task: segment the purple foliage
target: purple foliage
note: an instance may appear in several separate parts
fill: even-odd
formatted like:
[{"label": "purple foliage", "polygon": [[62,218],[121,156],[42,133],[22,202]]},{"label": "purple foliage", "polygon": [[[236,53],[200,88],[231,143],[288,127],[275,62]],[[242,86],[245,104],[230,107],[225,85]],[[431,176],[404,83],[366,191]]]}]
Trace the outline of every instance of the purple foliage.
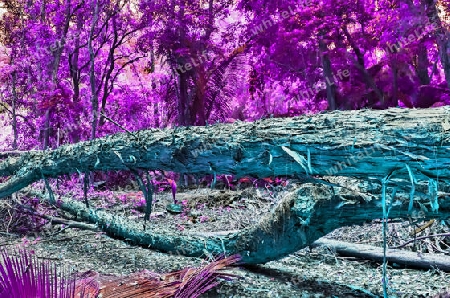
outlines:
[{"label": "purple foliage", "polygon": [[[132,6],[118,1],[98,0],[98,20],[94,22],[94,1],[63,1],[57,5],[43,5],[41,1],[9,1],[0,17],[0,125],[7,128],[4,135],[0,135],[1,150],[55,147],[120,132],[185,125],[203,125],[218,121],[253,120],[265,117],[287,117],[329,109],[334,98],[336,109],[385,108],[398,105],[404,107],[430,107],[450,104],[450,74],[443,71],[450,66],[450,62],[442,60],[450,50],[440,38],[448,32],[448,23],[437,19],[438,7],[433,3],[424,14],[414,5],[394,5],[388,0],[378,1],[376,5],[368,2],[290,0],[282,1],[243,0],[237,1],[219,0],[210,2],[202,0],[184,1],[176,0],[138,1],[139,12]],[[111,182],[128,181],[128,176],[119,173]],[[93,57],[89,54],[88,39],[92,42]],[[324,68],[330,64],[329,74]],[[449,0],[441,3],[448,6]]]},{"label": "purple foliage", "polygon": [[6,250],[1,251],[0,280],[0,298],[23,297],[48,298],[69,298],[74,297],[75,289],[75,279],[71,278],[69,274],[64,271],[58,272],[56,265],[46,261],[40,261],[25,250],[21,250],[15,253],[18,256],[10,256]]}]

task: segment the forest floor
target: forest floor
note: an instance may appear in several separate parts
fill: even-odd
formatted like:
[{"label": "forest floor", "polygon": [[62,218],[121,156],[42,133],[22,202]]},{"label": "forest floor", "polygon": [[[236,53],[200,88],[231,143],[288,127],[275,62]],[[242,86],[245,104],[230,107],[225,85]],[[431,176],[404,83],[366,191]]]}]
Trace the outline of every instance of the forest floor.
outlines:
[{"label": "forest floor", "polygon": [[[310,250],[306,248],[280,260],[269,262],[263,265],[243,267],[232,267],[228,271],[242,277],[231,282],[223,280],[219,286],[202,295],[202,297],[370,297],[382,297],[382,265],[371,261],[341,257],[328,248],[321,247]],[[189,266],[197,267],[206,263],[204,259],[178,256],[130,245],[123,241],[113,239],[101,233],[77,229],[61,229],[60,225],[50,225],[42,232],[24,237],[0,230],[0,246],[12,250],[18,247],[26,247],[34,252],[39,258],[51,260],[79,271],[93,270],[101,274],[125,275],[145,269],[158,273],[166,273],[182,269]],[[249,188],[241,191],[213,190],[206,188],[200,188],[177,193],[177,199],[185,202],[187,211],[181,214],[172,214],[166,211],[166,205],[173,202],[171,193],[164,192],[157,195],[149,228],[156,231],[178,230],[180,234],[197,233],[238,230],[254,224],[273,207],[283,194],[283,191],[270,195],[260,188]],[[450,274],[437,270],[419,270],[400,268],[388,265],[389,287],[389,297],[433,297],[438,293],[450,290]],[[326,236],[328,238],[357,243],[362,243],[382,247],[381,222],[373,222],[360,226],[344,227]],[[143,214],[135,210],[135,200],[141,196],[137,190],[125,192],[113,192],[115,201],[109,200],[107,208],[116,214],[126,217],[131,221],[143,221]],[[412,229],[407,221],[389,224],[396,235],[407,235]],[[96,207],[105,207],[105,200],[99,197],[90,199],[91,204]],[[389,245],[404,243],[400,237],[391,239]]]}]

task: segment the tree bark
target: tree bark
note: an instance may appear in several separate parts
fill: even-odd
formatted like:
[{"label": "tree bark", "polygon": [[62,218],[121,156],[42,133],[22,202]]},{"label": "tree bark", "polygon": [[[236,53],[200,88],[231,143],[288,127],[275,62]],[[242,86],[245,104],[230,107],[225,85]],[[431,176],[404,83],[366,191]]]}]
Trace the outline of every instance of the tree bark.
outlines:
[{"label": "tree bark", "polygon": [[384,106],[384,95],[382,91],[377,85],[375,81],[368,71],[365,66],[364,59],[364,55],[354,41],[352,37],[347,28],[347,24],[344,24],[342,27],[343,32],[356,55],[357,59],[353,64],[359,69],[362,74],[367,87],[372,89],[375,93],[380,103]]},{"label": "tree bark", "polygon": [[[108,68],[106,71],[106,75],[104,80],[103,92],[101,102],[101,112],[103,115],[106,114],[106,107],[107,99],[109,95],[108,89],[110,80],[115,67],[115,63],[114,54],[120,43],[118,43],[118,34],[117,21],[116,16],[112,17],[113,33],[113,41],[108,53],[108,58],[106,63],[109,63]],[[105,122],[105,118],[101,114],[99,121],[99,126],[103,126]]]},{"label": "tree bark", "polygon": [[417,75],[420,81],[421,86],[422,85],[429,85],[430,83],[430,77],[428,73],[429,64],[428,54],[428,50],[424,44],[423,43],[419,43],[416,58],[416,62],[414,66]]},{"label": "tree bark", "polygon": [[436,6],[436,2],[433,0],[422,0],[427,10],[426,12],[430,22],[436,24],[437,29],[435,33],[435,36],[438,48],[441,64],[444,70],[445,77],[447,84],[447,86],[450,90],[450,56],[449,58],[450,42],[449,33],[443,25],[438,15],[438,10]]},{"label": "tree bark", "polygon": [[90,66],[89,74],[90,76],[91,97],[92,111],[92,116],[91,139],[95,139],[98,122],[98,95],[96,86],[95,67],[94,63],[95,57],[94,51],[92,46],[92,42],[94,38],[94,31],[98,21],[98,15],[99,5],[98,0],[95,0],[93,11],[93,18],[89,35],[88,41],[88,45]]},{"label": "tree bark", "polygon": [[183,72],[179,74],[179,91],[178,114],[178,121],[179,125],[191,125],[188,111],[189,111],[188,89],[188,79],[189,77],[187,73]]},{"label": "tree bark", "polygon": [[[404,251],[389,249],[387,252],[387,260],[390,264],[394,263],[405,266],[429,270],[438,269],[446,272],[450,272],[450,260],[448,257],[432,254],[419,254],[416,252]],[[383,248],[362,244],[356,244],[339,241],[328,239],[321,239],[312,243],[312,247],[325,246],[329,247],[334,251],[340,255],[348,257],[356,257],[379,262],[383,262]]]},{"label": "tree bark", "polygon": [[[307,246],[312,245],[314,241],[342,226],[361,224],[369,220],[380,218],[382,214],[380,204],[380,200],[370,195],[357,194],[344,187],[335,187],[319,183],[306,183],[295,186],[288,192],[271,212],[267,214],[255,225],[242,230],[223,233],[196,234],[171,230],[155,232],[150,229],[144,229],[142,225],[120,216],[111,214],[104,210],[94,210],[86,208],[82,202],[63,198],[58,204],[62,209],[75,215],[80,219],[96,224],[111,237],[126,240],[134,244],[166,252],[195,257],[224,254],[229,255],[239,254],[243,263],[252,264],[257,264],[279,259]],[[408,218],[406,207],[409,197],[407,193],[400,194],[395,197],[397,203],[390,211],[389,218]],[[446,218],[450,216],[450,199],[448,195],[441,203],[440,212],[422,211],[421,218]],[[427,204],[427,199],[418,199],[417,204]],[[31,195],[39,195],[34,190]],[[391,199],[388,195],[386,199]]]},{"label": "tree bark", "polygon": [[328,107],[328,110],[336,110],[336,86],[333,77],[331,66],[331,62],[328,53],[328,49],[326,44],[324,40],[324,36],[322,36],[319,41],[319,47],[321,56],[323,72],[326,82],[326,87]]},{"label": "tree bark", "polygon": [[[31,152],[9,158],[0,163],[0,176],[11,176],[8,181],[0,185],[0,198],[7,196],[41,179],[41,172],[46,177],[57,177],[64,174],[76,173],[78,169],[93,171],[126,170],[134,169],[161,170],[202,175],[221,174],[232,174],[238,178],[246,176],[255,177],[313,175],[333,175],[378,180],[395,171],[395,177],[410,185],[410,177],[406,164],[416,180],[438,179],[439,187],[450,183],[450,112],[448,106],[430,109],[403,109],[395,108],[387,110],[337,111],[302,117],[265,119],[253,123],[239,122],[203,127],[185,127],[164,130],[154,129],[110,136],[96,140],[63,146],[55,150]],[[201,150],[206,144],[210,145],[211,150]]]},{"label": "tree bark", "polygon": [[[411,211],[424,219],[448,218],[450,214],[450,197],[447,185],[450,181],[450,111],[448,106],[434,109],[392,109],[380,111],[336,111],[310,116],[282,119],[268,119],[251,123],[240,122],[203,127],[194,127],[160,130],[156,129],[116,135],[77,144],[62,146],[52,151],[28,152],[18,156],[12,156],[0,163],[0,176],[13,176],[0,186],[0,199],[44,177],[56,177],[63,174],[75,173],[79,169],[91,171],[153,169],[195,174],[233,174],[239,177],[251,175],[256,177],[279,176],[301,176],[303,184],[297,185],[283,197],[276,207],[257,224],[246,229],[225,234],[195,235],[171,231],[156,233],[128,220],[101,210],[90,210],[80,202],[63,199],[59,204],[64,209],[91,223],[95,223],[111,236],[163,251],[180,253],[187,256],[201,256],[205,254],[240,254],[244,263],[256,264],[278,259],[309,245],[316,240],[337,228],[348,225],[362,224],[366,221],[382,217],[379,183],[369,191],[371,181],[390,177],[389,188],[384,200],[394,203],[389,218],[407,218],[410,200],[411,176],[415,186]],[[349,190],[349,186],[345,187],[316,178],[328,175],[363,178],[368,194]],[[212,144],[211,148],[194,155],[195,150],[207,144]],[[392,187],[398,187],[395,198],[390,197]]]},{"label": "tree bark", "polygon": [[[178,125],[187,126],[192,125],[191,121],[190,112],[190,100],[188,94],[188,82],[191,72],[183,69],[187,65],[185,58],[180,58],[178,54],[176,54],[178,57],[177,62],[181,68],[179,75],[179,91],[178,114]],[[184,25],[181,25],[179,29],[178,28],[179,34],[180,47],[182,48],[186,47],[186,34],[185,30]],[[184,24],[183,21],[185,10],[184,5],[181,5],[177,16],[180,24]],[[172,7],[175,9],[175,6]]]},{"label": "tree bark", "polygon": [[[58,28],[58,31],[61,31],[62,36],[60,45],[59,43],[53,55],[53,63],[51,75],[52,82],[53,88],[57,88],[58,84],[58,72],[66,38],[68,33],[70,21],[71,15],[72,17],[71,10],[71,5],[69,0],[66,6],[66,14],[64,20],[64,28]],[[47,149],[50,144],[50,120],[52,109],[48,108],[45,113],[45,120],[44,125],[45,129],[44,131],[43,150]],[[43,4],[44,10],[45,13],[45,4]]]},{"label": "tree bark", "polygon": [[394,107],[398,105],[398,74],[399,72],[398,67],[397,60],[394,60],[392,63],[391,68],[393,80],[392,87],[391,99],[389,99],[388,106],[394,106]]},{"label": "tree bark", "polygon": [[81,72],[79,68],[79,64],[80,42],[80,36],[83,25],[83,20],[81,16],[77,16],[77,31],[76,31],[78,35],[75,40],[75,45],[73,53],[69,53],[69,60],[68,58],[70,75],[72,79],[73,88],[74,92],[72,101],[77,104],[80,100],[80,90]]},{"label": "tree bark", "polygon": [[12,98],[11,111],[13,135],[13,140],[12,149],[16,151],[18,147],[17,143],[18,137],[17,116],[17,110],[18,96],[16,88],[17,86],[17,76],[16,71],[12,71]]}]

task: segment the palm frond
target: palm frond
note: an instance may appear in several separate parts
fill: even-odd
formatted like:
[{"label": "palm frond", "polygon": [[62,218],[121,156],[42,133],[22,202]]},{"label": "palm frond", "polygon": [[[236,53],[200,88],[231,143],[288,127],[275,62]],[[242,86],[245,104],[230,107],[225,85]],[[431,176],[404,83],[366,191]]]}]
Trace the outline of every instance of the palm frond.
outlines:
[{"label": "palm frond", "polygon": [[239,255],[234,255],[227,258],[219,259],[204,266],[199,268],[186,268],[182,270],[166,274],[160,275],[146,270],[124,277],[113,278],[109,277],[100,277],[99,280],[101,287],[100,293],[103,298],[123,298],[127,297],[142,298],[167,298],[171,297],[180,298],[195,298],[199,296],[219,284],[218,278],[230,280],[236,277],[235,275],[223,272],[223,268],[237,263],[240,259]]},{"label": "palm frond", "polygon": [[[21,297],[52,298],[70,298],[75,297],[75,279],[71,278],[68,272],[62,268],[59,273],[56,264],[44,261],[40,261],[25,250],[20,250],[14,254],[18,256],[12,256],[5,250],[1,250],[0,283],[0,298]],[[87,296],[78,296],[82,298]]]}]

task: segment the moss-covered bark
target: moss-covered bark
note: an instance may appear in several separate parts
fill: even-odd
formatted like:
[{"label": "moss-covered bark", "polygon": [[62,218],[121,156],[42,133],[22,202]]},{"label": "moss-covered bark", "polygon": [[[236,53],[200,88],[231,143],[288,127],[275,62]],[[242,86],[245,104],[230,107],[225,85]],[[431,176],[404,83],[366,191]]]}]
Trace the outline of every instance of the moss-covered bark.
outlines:
[{"label": "moss-covered bark", "polygon": [[[334,187],[322,184],[305,183],[297,185],[286,195],[282,199],[272,212],[264,217],[254,226],[227,234],[219,233],[209,233],[208,235],[190,234],[168,229],[165,233],[153,232],[151,228],[144,229],[142,225],[119,216],[115,216],[104,210],[88,210],[82,202],[65,199],[59,204],[61,208],[75,215],[80,219],[96,224],[110,236],[115,238],[124,239],[132,243],[166,252],[197,257],[209,255],[228,254],[226,255],[240,254],[243,262],[250,264],[263,263],[281,258],[312,244],[316,240],[339,227],[350,225],[362,224],[366,221],[383,217],[379,197],[359,195],[343,187]],[[407,193],[400,193],[396,198],[396,203],[390,212],[390,217],[397,218],[408,218],[407,206],[409,199]],[[421,212],[421,218],[450,218],[450,196],[444,196],[439,199],[440,207],[439,212]],[[419,199],[415,200],[415,207],[428,205],[428,199]],[[392,199],[387,195],[388,200]]]},{"label": "moss-covered bark", "polygon": [[[251,123],[241,122],[203,127],[194,127],[160,130],[145,130],[130,134],[117,134],[108,137],[61,147],[52,151],[26,153],[16,157],[10,157],[0,163],[0,176],[12,176],[7,182],[0,185],[0,198],[10,195],[42,177],[51,177],[83,171],[127,170],[131,168],[156,169],[195,174],[232,174],[238,177],[249,176],[257,177],[307,175],[340,175],[366,179],[381,178],[396,169],[397,178],[409,181],[408,165],[416,179],[435,179],[448,184],[450,180],[450,109],[443,107],[434,109],[391,109],[383,111],[338,111],[310,116],[282,119],[268,119]],[[208,143],[208,150],[200,150]]]},{"label": "moss-covered bark", "polygon": [[[421,218],[448,218],[450,201],[448,194],[440,192],[450,181],[450,110],[446,107],[441,108],[419,110],[401,109],[334,112],[286,119],[268,119],[251,123],[218,124],[213,126],[141,131],[131,134],[118,134],[105,138],[61,147],[54,151],[30,152],[4,160],[0,165],[0,176],[10,176],[9,180],[0,185],[0,198],[7,196],[44,177],[54,177],[75,172],[142,169],[155,169],[196,174],[233,174],[239,177],[250,175],[255,177],[307,175],[303,181],[312,182],[318,176],[347,176],[363,179],[369,190],[370,182],[391,175],[391,186],[400,186],[389,217],[407,217],[409,201],[413,209],[421,202]],[[203,237],[172,232],[158,234],[146,231],[124,219],[101,211],[88,210],[79,202],[65,201],[62,207],[89,222],[96,223],[110,235],[167,252],[177,252],[189,256],[200,256],[206,253],[240,254],[245,263],[261,263],[283,257],[310,244],[320,237],[342,226],[357,224],[382,216],[381,200],[370,195],[345,191],[324,182],[314,185],[307,182],[282,199],[277,208],[257,225],[228,235],[211,235]],[[413,179],[416,188],[411,202],[408,192]]]}]

